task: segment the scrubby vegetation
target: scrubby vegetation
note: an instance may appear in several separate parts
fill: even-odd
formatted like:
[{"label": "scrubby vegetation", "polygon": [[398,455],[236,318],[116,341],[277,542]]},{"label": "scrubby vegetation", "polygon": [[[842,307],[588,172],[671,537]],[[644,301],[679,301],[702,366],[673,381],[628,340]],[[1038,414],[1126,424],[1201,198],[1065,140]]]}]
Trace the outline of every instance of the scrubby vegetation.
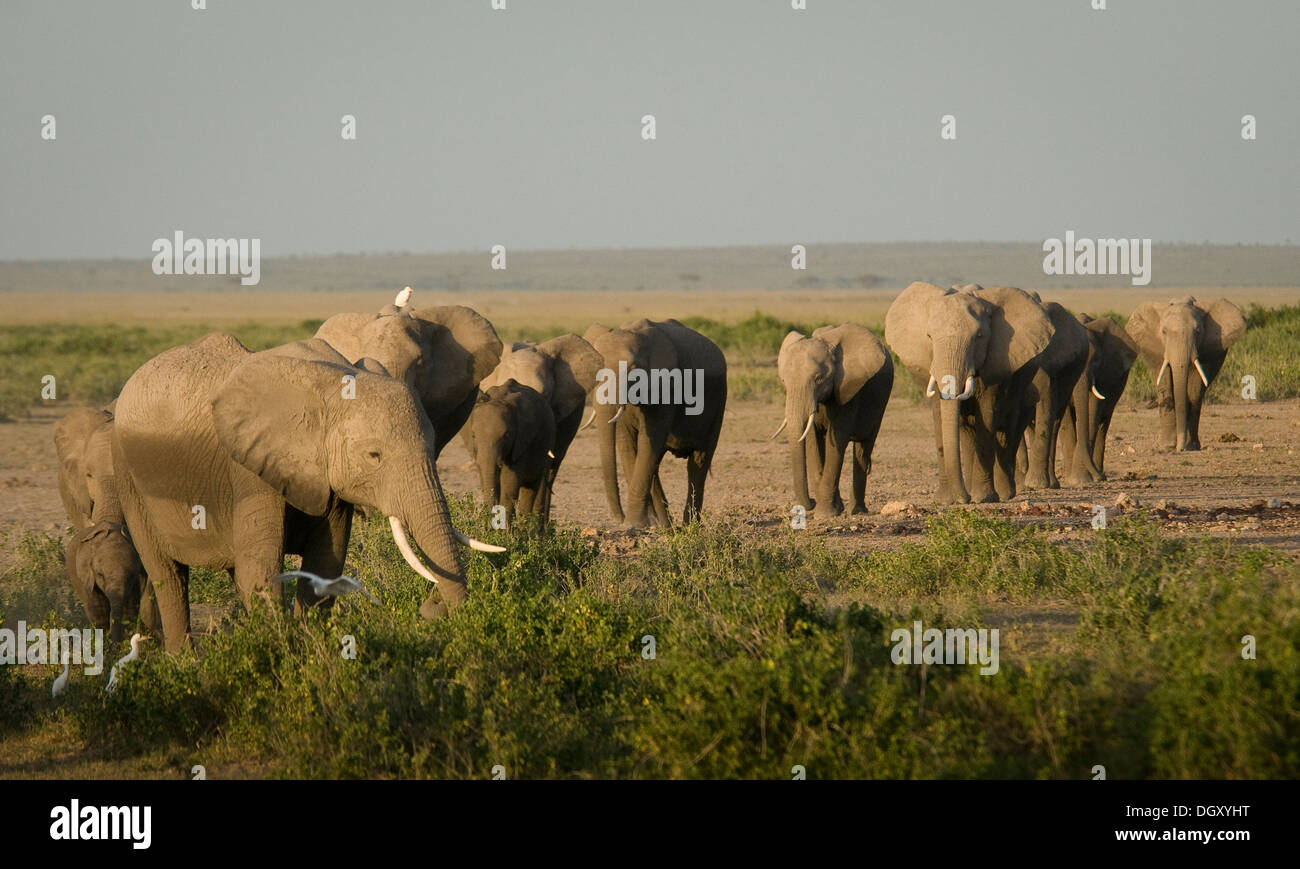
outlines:
[{"label": "scrubby vegetation", "polygon": [[[485,516],[466,499],[453,504],[457,522],[510,546],[508,554],[470,556],[471,599],[446,621],[423,623],[416,612],[427,586],[405,566],[381,522],[357,522],[350,567],[383,602],[345,598],[329,613],[300,618],[263,605],[200,637],[197,650],[169,657],[155,648],[124,672],[118,693],[105,697],[102,680],[77,673],[58,704],[48,698],[56,667],[0,667],[0,733],[73,727],[90,752],[111,760],[165,750],[181,776],[199,762],[216,778],[226,769],[295,777],[489,777],[497,764],[512,778],[789,777],[797,764],[811,777],[1088,777],[1097,763],[1112,777],[1295,777],[1300,770],[1300,568],[1272,553],[1221,541],[1169,539],[1143,518],[1119,520],[1081,545],[1063,545],[1047,530],[958,511],[931,519],[926,537],[898,549],[849,558],[793,531],[758,542],[733,525],[690,527],[645,538],[633,556],[606,554],[572,530],[512,538],[486,529]],[[969,666],[908,666],[891,663],[890,632],[917,619],[936,627],[999,627],[1000,670],[990,677]],[[23,541],[18,564],[0,577],[0,606],[10,627],[17,618],[79,623],[72,601],[41,597],[40,587],[61,587],[57,542],[34,534]],[[234,591],[215,574],[204,581],[209,599],[230,604]],[[1242,636],[1256,637],[1258,659],[1242,659]],[[1066,626],[1044,625],[1037,611],[1065,613]],[[355,660],[340,654],[348,635],[356,639]]]}]

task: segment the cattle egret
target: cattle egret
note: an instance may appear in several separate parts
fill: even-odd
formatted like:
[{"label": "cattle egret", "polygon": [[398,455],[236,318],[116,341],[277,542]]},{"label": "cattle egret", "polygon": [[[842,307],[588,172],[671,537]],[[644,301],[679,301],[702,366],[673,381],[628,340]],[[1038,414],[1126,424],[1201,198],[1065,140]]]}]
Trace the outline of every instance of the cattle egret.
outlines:
[{"label": "cattle egret", "polygon": [[111,693],[115,691],[117,686],[117,673],[119,668],[139,658],[140,644],[148,638],[136,632],[130,639],[130,652],[115,663],[110,672],[109,681],[105,688],[106,693]]},{"label": "cattle egret", "polygon": [[301,570],[290,570],[275,576],[273,582],[283,583],[295,578],[307,580],[318,597],[336,597],[353,592],[359,591],[376,604],[380,603],[379,599],[365,589],[360,581],[352,577],[343,576],[333,579],[325,579],[313,573]]},{"label": "cattle egret", "polygon": [[70,674],[70,662],[69,657],[66,653],[63,657],[63,669],[60,675],[54,681],[52,688],[52,697],[57,698],[63,693],[67,685]]}]

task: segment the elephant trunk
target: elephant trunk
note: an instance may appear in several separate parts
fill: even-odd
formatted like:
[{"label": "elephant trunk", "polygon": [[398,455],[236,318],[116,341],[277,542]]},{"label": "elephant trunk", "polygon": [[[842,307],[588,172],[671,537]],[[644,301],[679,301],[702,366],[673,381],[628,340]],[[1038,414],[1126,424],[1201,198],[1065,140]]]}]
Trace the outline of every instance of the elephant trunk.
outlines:
[{"label": "elephant trunk", "polygon": [[485,439],[481,438],[477,442],[478,450],[475,459],[479,470],[482,495],[486,506],[490,509],[501,503],[501,487],[500,483],[501,451],[500,444],[486,444]]},{"label": "elephant trunk", "polygon": [[963,480],[960,450],[960,429],[961,423],[960,400],[942,400],[940,408],[941,435],[943,450],[944,471],[952,501],[958,503],[970,503],[970,497]]},{"label": "elephant trunk", "polygon": [[805,390],[795,390],[788,395],[785,408],[791,464],[793,487],[796,503],[806,509],[812,509],[813,505],[809,495],[807,457],[809,429],[816,411],[816,405],[811,395]]},{"label": "elephant trunk", "polygon": [[617,522],[624,522],[624,516],[619,495],[617,467],[616,434],[618,424],[617,417],[621,415],[623,408],[619,405],[598,403],[595,407],[595,423],[599,436],[602,470],[606,497],[612,515]]},{"label": "elephant trunk", "polygon": [[1175,427],[1175,449],[1182,452],[1187,446],[1189,435],[1189,395],[1191,368],[1186,359],[1170,363],[1170,375],[1174,401]]},{"label": "elephant trunk", "polygon": [[96,497],[93,504],[91,523],[107,522],[121,525],[125,524],[123,510],[118,493],[118,487],[114,476],[109,476],[101,481],[101,485],[97,487]]},{"label": "elephant trunk", "polygon": [[[418,493],[415,498],[405,495],[399,503],[397,512],[388,514],[395,541],[410,566],[423,576],[436,584],[436,593],[441,599],[440,605],[432,592],[419,610],[425,618],[433,618],[459,605],[467,597],[466,574],[458,546],[458,535],[453,526],[445,498],[431,459],[415,479],[420,480],[421,485],[409,486],[409,476],[404,491]],[[404,531],[409,528],[415,543],[431,563],[423,570],[417,555],[411,548]]]}]

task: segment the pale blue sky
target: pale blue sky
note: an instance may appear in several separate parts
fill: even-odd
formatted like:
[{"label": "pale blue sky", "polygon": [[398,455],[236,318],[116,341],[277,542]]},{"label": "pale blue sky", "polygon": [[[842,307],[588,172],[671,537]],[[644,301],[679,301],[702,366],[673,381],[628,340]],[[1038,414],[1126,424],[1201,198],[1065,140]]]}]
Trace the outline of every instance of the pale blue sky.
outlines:
[{"label": "pale blue sky", "polygon": [[[1113,0],[1099,13],[1085,0],[809,1],[807,11],[790,11],[788,0],[509,0],[507,12],[493,12],[489,0],[339,2],[213,0],[199,13],[185,0],[4,0],[0,14],[0,258],[149,257],[151,241],[179,229],[194,236],[260,237],[264,256],[350,252],[622,247],[917,240],[1039,240],[1065,234],[1198,242],[1300,242],[1299,5],[1290,0]],[[1241,141],[1240,117],[1257,115],[1259,140]],[[641,141],[640,117],[657,115],[658,141]],[[357,116],[358,141],[341,141],[339,118]],[[957,141],[940,140],[940,116],[957,116]],[[57,116],[57,141],[40,140],[40,118]]]}]

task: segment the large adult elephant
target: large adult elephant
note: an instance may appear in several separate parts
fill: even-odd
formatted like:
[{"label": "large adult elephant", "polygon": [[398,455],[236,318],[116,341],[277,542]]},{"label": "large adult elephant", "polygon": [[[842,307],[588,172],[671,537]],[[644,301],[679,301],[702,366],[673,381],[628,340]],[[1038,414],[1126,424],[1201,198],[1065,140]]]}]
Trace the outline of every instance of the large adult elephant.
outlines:
[{"label": "large adult elephant", "polygon": [[540,514],[554,454],[556,428],[554,415],[546,399],[533,388],[509,379],[503,384],[490,387],[480,395],[466,428],[473,435],[474,455],[480,474],[483,498],[487,506],[504,508],[507,520],[513,520],[517,507],[520,514]]},{"label": "large adult elephant", "polygon": [[[434,431],[409,388],[368,359],[356,367],[318,338],[252,354],[230,334],[211,334],[195,342],[168,350],[146,363],[127,381],[117,402],[113,449],[126,521],[158,599],[167,649],[181,649],[189,631],[188,572],[192,566],[231,570],[244,603],[250,605],[255,595],[266,594],[287,553],[301,554],[303,569],[329,578],[343,570],[354,505],[368,505],[388,516],[396,543],[411,568],[437,586],[419,610],[427,618],[437,617],[466,599],[466,575],[456,541],[474,543],[453,528],[434,463]],[[298,604],[312,606],[318,601],[306,582],[297,584]],[[430,563],[426,568],[408,542],[407,529]]]},{"label": "large adult elephant", "polygon": [[321,325],[315,334],[353,363],[366,357],[378,361],[391,376],[404,382],[416,395],[434,427],[436,457],[463,427],[477,399],[479,383],[495,368],[501,356],[502,344],[491,323],[469,307],[456,305],[416,309],[411,306],[409,288],[398,295],[394,303],[375,313],[345,313],[332,316]]},{"label": "large adult elephant", "polygon": [[1079,486],[1105,479],[1104,464],[1106,437],[1115,408],[1127,385],[1130,370],[1139,353],[1138,347],[1126,331],[1108,318],[1094,318],[1082,313],[1077,316],[1087,331],[1090,342],[1088,364],[1075,389],[1061,429],[1062,480],[1066,485]]},{"label": "large adult elephant", "polygon": [[1041,303],[1053,326],[1053,334],[1048,346],[1040,355],[1031,388],[1033,403],[1026,402],[1029,413],[1025,431],[1027,465],[1023,480],[1025,489],[1060,488],[1055,469],[1058,437],[1062,422],[1078,383],[1088,364],[1090,343],[1087,331],[1073,314],[1056,302],[1043,303],[1035,291],[1029,295]]},{"label": "large adult elephant", "polygon": [[1156,370],[1157,402],[1160,417],[1162,446],[1179,451],[1200,449],[1199,420],[1204,395],[1220,370],[1231,345],[1241,338],[1246,328],[1245,316],[1236,305],[1225,299],[1204,303],[1187,296],[1164,303],[1145,301],[1135,309],[1126,326],[1148,366]]},{"label": "large adult elephant", "polygon": [[[652,510],[656,525],[667,528],[672,523],[657,470],[666,452],[687,460],[688,489],[682,520],[689,522],[700,517],[706,478],[720,433],[727,397],[726,360],[720,349],[706,337],[672,319],[661,322],[640,319],[615,330],[596,323],[583,336],[602,356],[606,383],[625,371],[630,386],[633,376],[658,383],[659,401],[637,400],[630,394],[602,401],[602,383],[597,385],[594,423],[599,433],[603,477],[608,504],[615,519],[631,527],[644,527]],[[616,440],[627,480],[627,511],[620,503],[616,462]],[[688,380],[696,395],[685,395]]]},{"label": "large adult elephant", "polygon": [[[598,372],[604,363],[600,353],[582,337],[569,333],[538,344],[517,341],[502,357],[496,368],[479,385],[484,392],[513,380],[535,391],[547,402],[553,418],[554,440],[550,465],[535,508],[545,522],[549,515],[555,480],[584,416],[587,398],[595,386]],[[476,457],[481,448],[475,444],[476,430],[472,425],[463,429],[470,454]]]},{"label": "large adult elephant", "polygon": [[853,443],[852,513],[866,513],[865,486],[871,465],[871,456],[894,380],[892,357],[879,338],[864,326],[848,323],[816,329],[810,337],[793,330],[784,339],[778,358],[778,372],[786,393],[784,419],[774,438],[787,428],[796,503],[810,511],[816,506],[809,496],[808,475],[811,467],[819,506],[826,515],[838,515],[845,510],[838,486],[846,450]]},{"label": "large adult elephant", "polygon": [[[1015,453],[1023,432],[1024,403],[1041,355],[1054,333],[1047,312],[1024,291],[1009,287],[966,290],[944,289],[929,283],[915,282],[892,303],[885,321],[886,341],[918,383],[924,384],[932,405],[935,441],[939,460],[939,503],[993,501],[1015,495]],[[963,481],[963,464],[969,469],[971,492]]]},{"label": "large adult elephant", "polygon": [[140,614],[142,595],[146,598],[143,616],[148,629],[160,629],[159,615],[146,582],[143,568],[126,529],[112,457],[113,414],[105,410],[82,408],[71,411],[54,425],[54,439],[59,462],[59,490],[70,525],[77,531],[65,546],[65,573],[93,626],[109,630],[113,642],[120,642],[127,626]]}]

